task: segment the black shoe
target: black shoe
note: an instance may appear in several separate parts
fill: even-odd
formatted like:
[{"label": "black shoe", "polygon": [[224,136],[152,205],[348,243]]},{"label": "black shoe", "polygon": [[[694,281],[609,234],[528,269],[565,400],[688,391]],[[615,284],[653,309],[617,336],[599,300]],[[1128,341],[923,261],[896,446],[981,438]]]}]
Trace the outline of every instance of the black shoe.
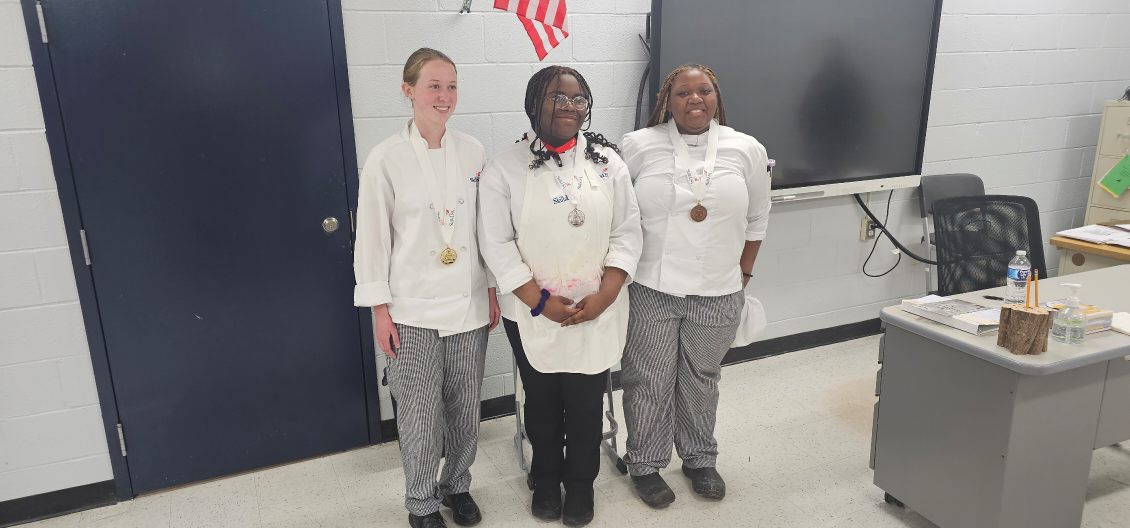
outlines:
[{"label": "black shoe", "polygon": [[562,514],[562,510],[561,489],[559,484],[553,483],[554,484],[535,485],[531,506],[531,511],[534,517],[546,521],[554,521],[560,519]]},{"label": "black shoe", "polygon": [[631,477],[637,495],[649,506],[653,508],[664,508],[671,504],[675,499],[675,495],[672,490],[658,472],[645,475]]},{"label": "black shoe", "polygon": [[447,528],[444,519],[438,511],[424,516],[417,516],[413,514],[409,514],[409,523],[412,528]]},{"label": "black shoe", "polygon": [[594,493],[592,485],[567,489],[562,512],[562,523],[566,526],[571,526],[578,527],[587,525],[593,520],[594,514]]},{"label": "black shoe", "polygon": [[702,497],[713,500],[720,500],[724,498],[726,493],[726,486],[724,481],[714,467],[694,468],[688,468],[685,464],[682,468],[682,472],[691,479],[694,492]]},{"label": "black shoe", "polygon": [[455,523],[462,526],[473,526],[481,522],[482,518],[481,512],[478,506],[468,492],[446,495],[442,502],[443,506],[452,509],[452,516]]}]

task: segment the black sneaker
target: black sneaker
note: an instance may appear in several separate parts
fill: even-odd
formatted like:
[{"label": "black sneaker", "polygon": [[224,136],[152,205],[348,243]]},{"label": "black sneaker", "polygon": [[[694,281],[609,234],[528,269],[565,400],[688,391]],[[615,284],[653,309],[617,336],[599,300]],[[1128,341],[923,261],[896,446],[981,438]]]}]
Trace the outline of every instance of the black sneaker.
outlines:
[{"label": "black sneaker", "polygon": [[447,528],[446,523],[441,515],[438,511],[424,516],[417,516],[413,514],[409,514],[409,523],[412,528]]},{"label": "black sneaker", "polygon": [[531,505],[531,511],[534,517],[546,521],[554,521],[560,519],[562,514],[562,510],[561,489],[559,484],[553,484],[535,485]]},{"label": "black sneaker", "polygon": [[702,497],[713,500],[720,500],[724,498],[726,493],[726,486],[724,481],[714,467],[694,468],[688,468],[685,464],[682,468],[682,472],[691,479],[694,492]]},{"label": "black sneaker", "polygon": [[567,489],[562,512],[562,523],[566,526],[578,527],[587,525],[593,520],[594,514],[594,490],[591,486]]},{"label": "black sneaker", "polygon": [[473,526],[481,522],[482,518],[481,512],[477,504],[468,492],[446,495],[442,502],[443,506],[452,509],[452,516],[455,523],[462,526]]},{"label": "black sneaker", "polygon": [[659,509],[664,508],[671,504],[675,500],[675,495],[673,491],[658,472],[645,475],[631,477],[636,493],[648,506]]}]

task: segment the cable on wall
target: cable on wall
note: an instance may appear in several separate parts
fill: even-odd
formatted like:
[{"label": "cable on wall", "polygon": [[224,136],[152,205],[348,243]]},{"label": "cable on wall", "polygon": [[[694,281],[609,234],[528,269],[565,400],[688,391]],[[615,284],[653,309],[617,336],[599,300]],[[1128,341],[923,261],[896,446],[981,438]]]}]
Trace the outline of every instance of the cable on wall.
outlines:
[{"label": "cable on wall", "polygon": [[880,222],[878,219],[863,202],[858,193],[853,195],[856,201],[865,213],[871,220],[891,241],[901,252],[920,262],[930,265],[937,265],[937,262],[919,256],[908,249],[893,236],[887,228],[884,222]]}]

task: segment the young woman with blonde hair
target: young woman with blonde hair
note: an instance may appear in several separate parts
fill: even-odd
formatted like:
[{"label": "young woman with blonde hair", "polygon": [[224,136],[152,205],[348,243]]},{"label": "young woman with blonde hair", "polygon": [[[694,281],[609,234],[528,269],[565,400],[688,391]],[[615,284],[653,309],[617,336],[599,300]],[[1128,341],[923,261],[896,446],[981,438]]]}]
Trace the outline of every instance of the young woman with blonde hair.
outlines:
[{"label": "young woman with blonde hair", "polygon": [[[356,306],[372,306],[375,343],[387,355],[389,389],[398,406],[397,422],[406,483],[405,507],[409,510],[409,525],[415,528],[442,528],[446,524],[439,511],[441,504],[451,508],[454,522],[467,527],[481,522],[482,515],[470,492],[470,467],[475,459],[480,415],[480,398],[488,330],[500,319],[497,302],[480,257],[476,235],[478,178],[484,162],[484,149],[475,138],[445,126],[458,102],[457,72],[452,60],[439,51],[423,47],[412,54],[404,65],[402,91],[411,103],[413,116],[398,133],[376,146],[366,160],[360,182],[355,245]],[[446,460],[438,484],[436,476],[441,456]]]}]

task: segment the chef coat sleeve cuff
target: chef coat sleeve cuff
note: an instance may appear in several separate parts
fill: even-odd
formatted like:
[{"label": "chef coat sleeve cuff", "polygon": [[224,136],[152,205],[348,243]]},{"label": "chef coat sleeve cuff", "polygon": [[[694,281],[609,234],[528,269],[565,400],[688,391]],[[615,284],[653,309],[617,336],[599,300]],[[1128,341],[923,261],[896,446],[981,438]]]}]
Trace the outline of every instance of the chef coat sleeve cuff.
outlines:
[{"label": "chef coat sleeve cuff", "polygon": [[498,291],[502,292],[509,293],[528,282],[533,278],[532,273],[528,267],[524,265],[515,269],[511,272],[496,278],[497,279]]},{"label": "chef coat sleeve cuff", "polygon": [[354,305],[360,307],[368,307],[377,306],[390,303],[392,301],[391,290],[387,281],[376,281],[357,285],[356,284],[354,294]]},{"label": "chef coat sleeve cuff", "polygon": [[636,272],[637,261],[629,258],[623,258],[613,255],[607,256],[604,264],[606,268],[609,267],[614,267],[625,271],[627,275],[624,285],[627,285],[631,283]]}]

